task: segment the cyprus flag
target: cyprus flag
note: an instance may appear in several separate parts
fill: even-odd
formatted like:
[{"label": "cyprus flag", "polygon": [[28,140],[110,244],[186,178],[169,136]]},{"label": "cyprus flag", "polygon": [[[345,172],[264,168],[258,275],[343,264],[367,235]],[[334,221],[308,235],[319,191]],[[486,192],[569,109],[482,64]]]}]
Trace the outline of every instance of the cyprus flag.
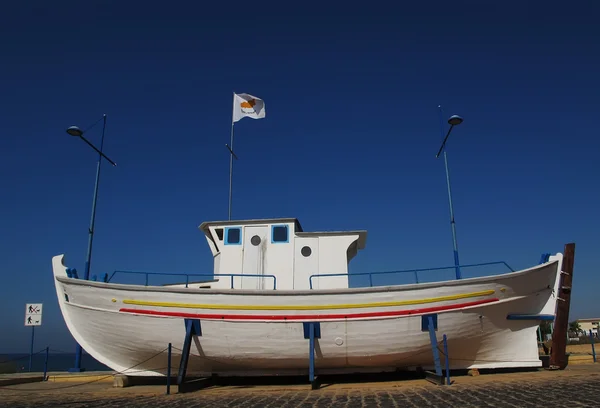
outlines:
[{"label": "cyprus flag", "polygon": [[234,93],[233,114],[233,122],[236,122],[245,117],[249,117],[255,119],[259,119],[264,118],[266,114],[265,109],[265,105],[263,100],[246,93],[238,94]]}]

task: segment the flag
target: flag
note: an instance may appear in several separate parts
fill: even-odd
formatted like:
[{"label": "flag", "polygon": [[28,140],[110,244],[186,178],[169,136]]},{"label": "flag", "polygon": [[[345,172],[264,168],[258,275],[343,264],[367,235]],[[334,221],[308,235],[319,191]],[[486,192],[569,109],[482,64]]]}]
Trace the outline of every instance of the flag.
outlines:
[{"label": "flag", "polygon": [[265,105],[263,100],[246,93],[238,94],[234,93],[233,112],[233,122],[236,122],[245,117],[249,117],[255,119],[260,119],[265,117]]}]

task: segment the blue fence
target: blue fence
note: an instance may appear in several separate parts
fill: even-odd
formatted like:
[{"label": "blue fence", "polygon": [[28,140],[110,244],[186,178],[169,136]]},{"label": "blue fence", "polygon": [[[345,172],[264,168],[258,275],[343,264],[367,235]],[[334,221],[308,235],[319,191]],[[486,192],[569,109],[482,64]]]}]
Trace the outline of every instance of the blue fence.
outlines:
[{"label": "blue fence", "polygon": [[[313,278],[345,276],[368,276],[369,280],[369,286],[373,288],[373,276],[381,275],[404,274],[410,273],[414,275],[415,283],[419,283],[419,279],[418,272],[427,272],[447,270],[453,270],[457,267],[453,265],[454,266],[430,268],[415,269],[391,271],[356,273],[315,274],[309,277],[309,283],[310,289],[313,289]],[[498,261],[496,262],[492,262],[464,265],[459,265],[460,268],[465,268],[486,266],[495,265],[505,265],[512,273],[515,270],[509,266],[505,261]]]},{"label": "blue fence", "polygon": [[276,290],[277,284],[276,276],[272,275],[246,274],[195,274],[173,273],[147,272],[137,271],[128,271],[116,270],[104,281],[110,282],[116,274],[139,275],[144,275],[145,281],[145,286],[149,285],[149,276],[175,277],[173,276],[185,277],[185,287],[187,288],[190,282],[190,277],[197,277],[208,278],[205,282],[211,281],[219,277],[228,277],[231,281],[231,289],[234,289],[234,277],[255,278],[269,278],[273,279],[273,290]]}]

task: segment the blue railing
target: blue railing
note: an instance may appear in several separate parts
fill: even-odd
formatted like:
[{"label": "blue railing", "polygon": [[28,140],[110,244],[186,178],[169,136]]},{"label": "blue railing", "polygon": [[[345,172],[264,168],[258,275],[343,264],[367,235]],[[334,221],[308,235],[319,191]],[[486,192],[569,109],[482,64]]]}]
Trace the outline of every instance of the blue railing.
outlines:
[{"label": "blue railing", "polygon": [[[418,272],[436,271],[452,269],[457,267],[453,265],[454,266],[432,268],[416,269],[392,271],[354,273],[320,274],[311,275],[309,278],[309,283],[310,289],[313,289],[312,279],[320,277],[352,276],[369,276],[369,283],[370,287],[373,287],[373,281],[372,279],[373,275],[384,275],[404,273],[414,273],[416,283],[419,283]],[[505,261],[498,261],[496,262],[492,262],[475,264],[465,265],[459,265],[460,268],[464,268],[481,266],[496,265],[505,265],[510,271],[514,272],[514,269],[509,266]]]},{"label": "blue railing", "polygon": [[187,288],[189,284],[189,277],[203,277],[216,278],[222,276],[231,278],[231,289],[234,289],[234,278],[237,277],[264,278],[273,278],[273,290],[276,290],[276,276],[272,275],[244,274],[195,274],[173,273],[148,272],[134,271],[127,271],[115,270],[111,275],[105,282],[110,282],[114,276],[118,273],[123,274],[128,274],[145,275],[145,286],[148,286],[149,275],[162,276],[181,276],[185,277],[185,287]]}]

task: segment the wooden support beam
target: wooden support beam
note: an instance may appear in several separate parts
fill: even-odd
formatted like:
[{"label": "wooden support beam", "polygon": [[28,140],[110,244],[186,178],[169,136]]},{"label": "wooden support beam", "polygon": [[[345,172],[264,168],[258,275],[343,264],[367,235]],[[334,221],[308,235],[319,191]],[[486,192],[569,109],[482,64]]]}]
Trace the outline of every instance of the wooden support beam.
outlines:
[{"label": "wooden support beam", "polygon": [[556,311],[556,315],[552,337],[552,346],[550,360],[550,369],[563,369],[567,367],[566,346],[568,330],[571,293],[574,266],[575,248],[575,243],[567,243],[564,250],[562,269],[559,280],[559,291],[555,295],[557,298]]}]

